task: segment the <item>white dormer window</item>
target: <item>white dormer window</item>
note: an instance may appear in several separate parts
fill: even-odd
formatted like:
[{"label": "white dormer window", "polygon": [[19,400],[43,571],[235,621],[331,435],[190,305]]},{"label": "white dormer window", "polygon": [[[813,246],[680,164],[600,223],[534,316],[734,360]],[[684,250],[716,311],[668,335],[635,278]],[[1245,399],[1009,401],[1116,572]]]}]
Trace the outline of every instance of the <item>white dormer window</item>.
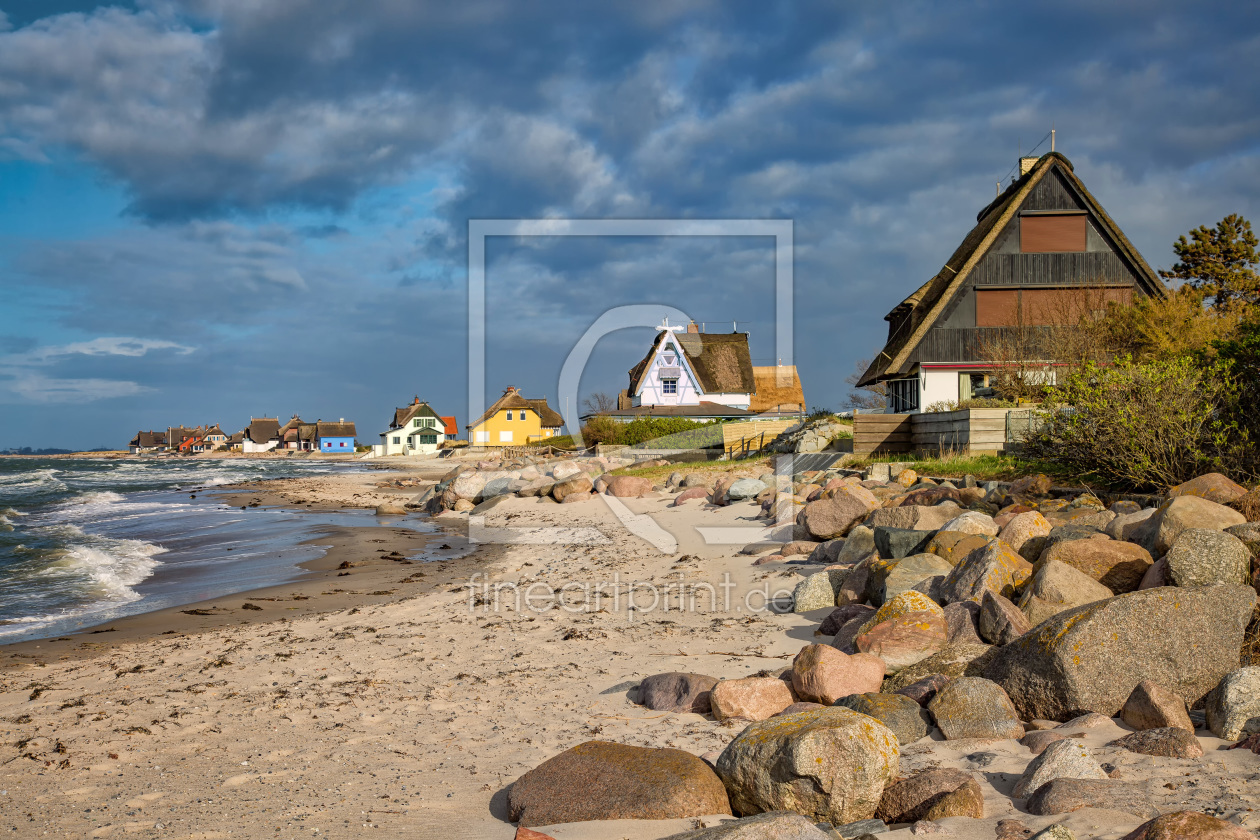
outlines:
[{"label": "white dormer window", "polygon": [[669,379],[662,379],[662,393],[668,395],[676,395],[678,391],[678,379],[674,378]]}]

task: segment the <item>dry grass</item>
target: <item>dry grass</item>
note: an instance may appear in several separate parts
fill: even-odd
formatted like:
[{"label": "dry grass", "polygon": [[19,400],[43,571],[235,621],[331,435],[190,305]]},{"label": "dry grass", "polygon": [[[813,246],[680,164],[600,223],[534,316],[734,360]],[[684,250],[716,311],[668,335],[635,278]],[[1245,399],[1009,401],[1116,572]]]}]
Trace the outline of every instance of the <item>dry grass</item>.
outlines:
[{"label": "dry grass", "polygon": [[1245,632],[1240,654],[1241,666],[1250,666],[1260,664],[1260,603],[1253,610],[1251,620]]},{"label": "dry grass", "polygon": [[1244,515],[1248,522],[1255,522],[1260,521],[1260,488],[1256,488],[1228,504],[1229,507]]}]

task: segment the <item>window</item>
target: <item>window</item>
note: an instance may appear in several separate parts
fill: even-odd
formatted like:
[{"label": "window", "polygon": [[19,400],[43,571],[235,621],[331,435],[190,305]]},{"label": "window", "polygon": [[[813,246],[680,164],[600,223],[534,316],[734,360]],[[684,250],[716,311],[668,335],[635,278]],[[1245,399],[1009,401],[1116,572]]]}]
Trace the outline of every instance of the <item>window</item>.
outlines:
[{"label": "window", "polygon": [[344,448],[346,447],[346,443],[343,441],[339,443],[340,448]]},{"label": "window", "polygon": [[1084,252],[1086,248],[1087,217],[1083,214],[1038,214],[1020,216],[1020,249],[1022,253]]},{"label": "window", "polygon": [[513,418],[513,414],[512,410],[507,410],[506,415],[506,420],[510,422]]},{"label": "window", "polygon": [[678,379],[662,379],[662,394],[677,394],[678,390]]},{"label": "window", "polygon": [[476,443],[489,443],[490,435],[488,431],[477,431],[475,433]]},{"label": "window", "polygon": [[393,444],[397,445],[402,443],[401,442],[401,437],[397,436],[393,437]]},{"label": "window", "polygon": [[893,413],[904,413],[917,411],[919,407],[919,378],[912,378],[887,381],[888,389],[889,405]]},{"label": "window", "polygon": [[499,442],[504,442],[511,443],[513,440],[513,431],[501,431],[499,434]]},{"label": "window", "polygon": [[426,434],[420,436],[420,444],[436,444],[437,440],[436,435]]},{"label": "window", "polygon": [[421,419],[418,418],[413,420],[413,428],[417,428],[421,427],[422,423]]},{"label": "window", "polygon": [[1132,288],[1082,285],[1055,289],[985,289],[976,291],[976,327],[1008,327],[1065,324],[1076,323],[1084,314],[1106,310],[1108,303],[1131,304],[1133,293]]}]

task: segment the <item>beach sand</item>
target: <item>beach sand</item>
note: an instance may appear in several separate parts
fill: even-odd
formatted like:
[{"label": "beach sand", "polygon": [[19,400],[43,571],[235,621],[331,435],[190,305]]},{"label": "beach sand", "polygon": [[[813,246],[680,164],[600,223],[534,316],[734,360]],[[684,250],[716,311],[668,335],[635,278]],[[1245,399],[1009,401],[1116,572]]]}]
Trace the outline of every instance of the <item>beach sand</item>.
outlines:
[{"label": "beach sand", "polygon": [[[485,527],[598,529],[602,544],[490,544],[448,561],[407,565],[380,559],[379,549],[405,553],[421,542],[449,545],[452,556],[465,551],[466,513],[435,517],[445,532],[428,538],[382,528],[344,535],[306,582],[206,603],[211,615],[187,615],[188,607],[115,622],[115,631],[11,646],[0,652],[0,829],[12,836],[251,838],[335,837],[511,838],[504,790],[517,776],[569,747],[590,739],[679,748],[698,754],[721,749],[741,730],[698,715],[652,712],[631,702],[626,691],[645,676],[666,671],[693,671],[727,679],[785,668],[802,645],[813,642],[818,617],[760,611],[761,593],[789,592],[800,579],[799,566],[753,566],[738,544],[708,545],[696,526],[753,527],[753,505],[671,507],[667,498],[626,499],[621,514],[646,514],[678,543],[665,553],[653,544],[661,532],[639,527],[649,538],[633,535],[603,498],[559,506],[547,500],[510,498],[485,512]],[[905,749],[902,772],[936,764],[973,768],[984,781],[990,812],[986,820],[943,820],[958,837],[993,838],[996,820],[1014,815],[1034,829],[1059,820],[1016,813],[1005,793],[1031,756],[1020,745],[924,741]],[[1244,751],[1214,752],[1221,743],[1204,737],[1207,758],[1193,763],[1131,755],[1119,764],[1122,778],[1147,779],[1166,805],[1233,796],[1252,801],[1257,757]],[[344,503],[370,508],[387,493],[410,499],[420,488],[378,484],[411,480],[407,474],[368,473],[249,488],[234,495],[233,502]],[[624,585],[635,582],[718,585],[732,583],[729,609],[714,608],[701,587],[696,610],[672,609],[630,609]],[[696,820],[584,823],[543,829],[560,840],[661,837],[693,826]],[[485,579],[543,593],[567,583],[621,585],[621,597],[562,608],[544,597],[518,607],[509,588],[496,605]],[[1119,812],[1089,810],[1065,820],[1084,836],[1119,837],[1142,820]],[[1192,768],[1227,766],[1214,780],[1185,780]],[[344,576],[327,564],[364,561]],[[636,603],[651,602],[644,586]]]}]

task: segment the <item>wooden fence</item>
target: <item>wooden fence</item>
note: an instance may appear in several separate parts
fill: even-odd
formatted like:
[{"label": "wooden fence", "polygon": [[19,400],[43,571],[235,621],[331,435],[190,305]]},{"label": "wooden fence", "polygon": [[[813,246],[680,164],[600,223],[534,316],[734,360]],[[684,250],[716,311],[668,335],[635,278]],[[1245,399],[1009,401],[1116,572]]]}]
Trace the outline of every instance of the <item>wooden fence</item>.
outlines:
[{"label": "wooden fence", "polygon": [[912,425],[912,418],[918,415],[904,414],[873,414],[857,413],[853,418],[854,453],[858,455],[910,453],[914,448]]},{"label": "wooden fence", "polygon": [[729,456],[735,457],[761,451],[786,430],[799,423],[799,420],[781,420],[777,421],[754,421],[722,424],[723,450]]}]

